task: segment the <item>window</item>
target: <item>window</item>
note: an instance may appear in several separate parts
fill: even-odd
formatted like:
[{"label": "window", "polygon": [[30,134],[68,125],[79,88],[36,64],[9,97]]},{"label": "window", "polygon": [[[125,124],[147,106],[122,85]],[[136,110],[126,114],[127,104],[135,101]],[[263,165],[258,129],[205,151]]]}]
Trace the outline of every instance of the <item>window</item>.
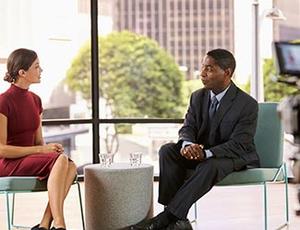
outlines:
[{"label": "window", "polygon": [[[98,52],[99,66],[93,67],[99,71],[98,75],[92,76],[91,67],[91,38],[91,24],[90,0],[65,1],[41,0],[1,0],[0,17],[1,30],[0,43],[0,75],[4,75],[6,58],[11,51],[17,47],[30,47],[38,52],[44,70],[41,84],[32,86],[32,90],[41,95],[44,107],[44,119],[45,130],[49,138],[58,138],[57,130],[61,129],[65,135],[67,127],[78,135],[63,141],[71,143],[71,139],[75,141],[74,157],[78,158],[80,164],[90,161],[97,161],[98,152],[93,149],[100,143],[98,151],[108,151],[104,140],[114,137],[113,131],[117,131],[120,146],[117,152],[121,155],[124,148],[124,143],[133,143],[137,146],[141,145],[147,159],[156,159],[148,156],[152,135],[146,130],[167,125],[173,134],[176,128],[172,127],[181,124],[189,98],[182,94],[180,100],[177,93],[162,94],[169,91],[162,87],[169,84],[171,76],[165,76],[169,72],[162,58],[156,58],[162,56],[174,62],[176,67],[185,66],[186,58],[181,57],[192,52],[196,53],[189,63],[199,63],[202,56],[217,43],[229,48],[233,47],[239,51],[233,39],[229,34],[240,34],[233,28],[233,8],[237,1],[209,1],[205,0],[181,1],[167,1],[131,0],[109,1],[103,0],[93,1],[92,4],[98,3],[98,24],[99,44],[103,44]],[[191,42],[189,49],[182,50],[182,42],[183,36],[185,41]],[[225,18],[219,18],[215,24],[216,28],[211,24],[216,12],[218,17],[225,14]],[[219,30],[225,31],[225,37],[214,37]],[[10,28],[23,28],[17,31],[23,36],[16,36],[16,31]],[[82,147],[79,142],[86,138],[89,140]],[[0,84],[0,91],[5,90],[6,84]],[[92,97],[96,92],[100,94],[98,100]],[[140,143],[136,143],[136,137],[141,133]],[[77,128],[84,129],[85,133],[77,133]],[[99,85],[93,85],[91,80],[99,81]],[[250,47],[251,43],[243,42],[243,46]],[[176,68],[176,75],[181,76],[180,70]],[[179,87],[184,92],[186,83]],[[97,127],[101,131],[97,140]],[[159,76],[156,80],[147,76]],[[163,100],[175,104],[161,103]],[[99,101],[96,106],[91,100]],[[127,160],[126,154],[120,158]],[[95,112],[99,108],[99,117]],[[163,10],[158,9],[161,3]],[[190,16],[183,19],[184,14]],[[164,9],[169,9],[167,15]],[[145,128],[141,130],[141,123]],[[140,151],[136,147],[133,151]],[[168,139],[155,136],[159,139]],[[80,154],[76,152],[77,147]],[[186,75],[183,80],[187,80]],[[157,140],[155,144],[159,145]]]},{"label": "window", "polygon": [[[35,50],[37,53],[43,70],[40,84],[31,85],[30,90],[39,95],[42,101],[43,107],[43,117],[49,125],[44,125],[43,129],[45,142],[59,142],[63,144],[66,152],[73,159],[78,166],[92,161],[92,124],[86,124],[86,120],[91,119],[92,114],[91,105],[91,100],[85,100],[86,97],[91,94],[91,88],[90,84],[85,84],[86,80],[91,78],[90,66],[84,66],[83,62],[74,64],[76,59],[90,59],[90,10],[89,1],[77,0],[79,1],[63,1],[59,2],[50,0],[40,1],[37,0],[25,1],[33,4],[20,4],[21,1],[13,1],[5,0],[0,3],[5,7],[0,7],[0,24],[2,37],[0,44],[0,73],[2,77],[6,69],[6,59],[11,52],[18,48],[23,47]],[[76,85],[81,85],[85,90],[81,92],[77,92],[72,88]],[[76,68],[80,69],[80,72],[85,80],[79,78],[75,76]],[[3,82],[0,87],[2,93],[10,85]],[[56,119],[64,120],[66,123],[54,125]],[[107,14],[108,10],[107,5],[103,5],[103,14]],[[13,30],[10,28],[23,28],[19,30]],[[104,27],[99,32],[104,33]],[[81,47],[85,47],[80,51]],[[85,120],[82,124],[81,120]]]}]

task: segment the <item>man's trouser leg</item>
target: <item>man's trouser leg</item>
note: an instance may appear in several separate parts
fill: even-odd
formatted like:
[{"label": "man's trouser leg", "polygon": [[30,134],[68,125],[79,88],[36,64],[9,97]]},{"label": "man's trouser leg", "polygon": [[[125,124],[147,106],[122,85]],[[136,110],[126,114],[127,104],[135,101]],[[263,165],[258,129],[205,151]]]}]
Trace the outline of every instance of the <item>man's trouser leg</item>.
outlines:
[{"label": "man's trouser leg", "polygon": [[[187,160],[180,155],[180,147],[172,143],[163,146],[160,150],[160,168],[159,191],[159,197],[158,202],[169,207],[166,208],[173,214],[179,218],[186,218],[191,205],[209,191],[217,182],[221,180],[227,175],[233,171],[233,163],[231,159],[225,158],[210,158],[201,162]],[[186,169],[195,167],[195,170],[191,176],[186,180]]]}]

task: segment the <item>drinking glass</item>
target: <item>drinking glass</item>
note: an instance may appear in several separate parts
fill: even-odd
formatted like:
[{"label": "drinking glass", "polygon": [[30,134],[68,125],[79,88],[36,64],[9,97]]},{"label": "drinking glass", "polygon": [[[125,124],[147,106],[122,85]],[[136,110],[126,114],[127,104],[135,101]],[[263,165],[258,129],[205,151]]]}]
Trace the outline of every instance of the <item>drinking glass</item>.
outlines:
[{"label": "drinking glass", "polygon": [[142,158],[142,153],[136,152],[134,153],[130,153],[130,165],[133,166],[139,166],[141,164]]},{"label": "drinking glass", "polygon": [[114,155],[112,154],[104,153],[100,153],[99,155],[99,159],[100,165],[105,167],[109,167],[113,162]]}]

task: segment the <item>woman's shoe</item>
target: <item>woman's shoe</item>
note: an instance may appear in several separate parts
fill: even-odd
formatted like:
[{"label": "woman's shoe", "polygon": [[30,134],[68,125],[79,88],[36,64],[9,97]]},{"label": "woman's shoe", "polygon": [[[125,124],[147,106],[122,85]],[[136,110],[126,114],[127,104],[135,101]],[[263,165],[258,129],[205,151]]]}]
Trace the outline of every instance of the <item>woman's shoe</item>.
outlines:
[{"label": "woman's shoe", "polygon": [[49,230],[47,228],[41,227],[40,226],[38,223],[37,225],[31,228],[31,230]]},{"label": "woman's shoe", "polygon": [[57,228],[53,227],[49,230],[65,230],[67,229],[61,227]]}]

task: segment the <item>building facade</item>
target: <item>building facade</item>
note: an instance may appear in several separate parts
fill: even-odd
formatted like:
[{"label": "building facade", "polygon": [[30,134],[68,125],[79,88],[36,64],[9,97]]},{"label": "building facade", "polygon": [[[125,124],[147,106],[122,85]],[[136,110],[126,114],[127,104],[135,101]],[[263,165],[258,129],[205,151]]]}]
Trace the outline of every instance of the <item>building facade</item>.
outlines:
[{"label": "building facade", "polygon": [[197,73],[200,67],[202,58],[208,50],[216,48],[224,48],[234,52],[234,15],[233,8],[234,4],[233,0],[115,0],[113,14],[113,23],[114,30],[120,31],[127,30],[144,35],[156,40],[160,46],[165,48],[174,58],[183,71],[185,71],[187,79],[192,79],[197,78]]},{"label": "building facade", "polygon": [[296,0],[284,1],[274,0],[273,3],[277,8],[281,10],[286,18],[286,20],[280,20],[274,21],[273,28],[273,36],[275,41],[299,40],[300,38],[300,23],[294,23],[300,21],[300,1]]}]

